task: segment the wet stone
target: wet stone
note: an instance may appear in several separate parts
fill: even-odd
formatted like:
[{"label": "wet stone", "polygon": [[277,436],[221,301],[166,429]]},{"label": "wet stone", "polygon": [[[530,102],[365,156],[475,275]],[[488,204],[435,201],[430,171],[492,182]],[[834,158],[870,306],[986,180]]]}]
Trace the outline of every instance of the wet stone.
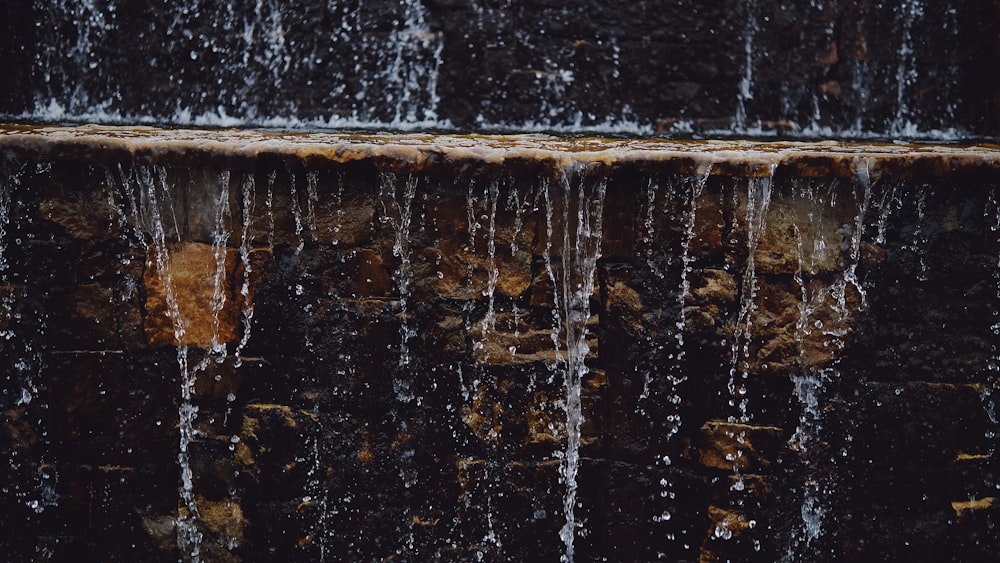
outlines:
[{"label": "wet stone", "polygon": [[[237,316],[239,312],[236,272],[237,252],[232,249],[222,249],[221,278],[221,290],[217,297],[215,280],[218,267],[215,247],[210,245],[195,243],[180,243],[161,250],[153,246],[149,247],[144,283],[146,291],[146,314],[144,323],[147,339],[152,347],[183,344],[210,349],[213,345],[233,342],[237,337]],[[157,252],[163,252],[168,258],[167,270],[160,273]],[[179,318],[173,319],[169,299],[176,301]],[[212,306],[223,298],[222,308],[216,312]],[[183,332],[182,340],[178,341],[178,328]]]}]

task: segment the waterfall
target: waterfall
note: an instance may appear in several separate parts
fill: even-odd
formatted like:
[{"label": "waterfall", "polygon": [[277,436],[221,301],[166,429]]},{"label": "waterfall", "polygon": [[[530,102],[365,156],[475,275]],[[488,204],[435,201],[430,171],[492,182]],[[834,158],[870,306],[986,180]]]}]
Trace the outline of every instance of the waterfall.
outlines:
[{"label": "waterfall", "polygon": [[899,51],[899,59],[896,74],[896,115],[889,129],[892,134],[899,135],[909,135],[916,126],[913,120],[913,109],[909,107],[909,99],[918,78],[915,60],[913,37],[913,28],[918,19],[922,17],[924,13],[923,0],[908,0],[899,7],[901,12],[898,17],[901,36]]},{"label": "waterfall", "polygon": [[[565,6],[475,2],[452,4],[416,0],[323,2],[248,0],[218,5],[202,0],[190,0],[139,11],[123,0],[62,0],[35,4],[13,18],[6,48],[0,50],[13,81],[9,99],[0,100],[0,115],[30,120],[144,124],[422,130],[586,132],[637,135],[747,134],[871,138],[889,135],[910,139],[961,139],[992,127],[975,107],[989,97],[988,89],[959,80],[974,68],[971,52],[988,52],[989,19],[975,13],[976,5],[931,7],[921,0],[897,0],[877,5],[827,1],[778,6],[754,0],[734,10],[682,0],[659,7],[640,3],[621,11],[609,6]],[[781,43],[797,38],[800,49],[780,51]],[[958,49],[959,37],[974,40],[978,48]],[[143,82],[131,80],[132,67],[146,69]],[[925,27],[940,20],[940,34],[929,34]],[[929,96],[917,82],[940,93]],[[854,30],[837,22],[857,22]]]},{"label": "waterfall", "polygon": [[[11,126],[0,139],[0,348],[4,352],[1,439],[9,446],[0,500],[9,512],[11,554],[61,557],[81,546],[191,561],[267,558],[496,560],[500,559],[776,561],[936,550],[948,555],[989,549],[996,416],[998,298],[996,148],[986,147],[671,141],[457,136],[200,132]],[[104,524],[130,525],[135,532],[123,543]],[[920,537],[929,521],[947,526],[939,535]]]},{"label": "waterfall", "polygon": [[[559,533],[565,547],[562,561],[574,561],[574,541],[580,527],[575,515],[578,486],[577,478],[580,467],[580,431],[583,420],[581,397],[581,380],[587,373],[586,358],[590,348],[586,345],[587,322],[590,317],[590,299],[594,292],[597,262],[599,258],[606,179],[600,178],[595,181],[588,178],[586,169],[566,167],[558,178],[556,187],[544,183],[543,190],[546,207],[546,226],[545,267],[555,291],[553,340],[556,346],[556,368],[562,377],[565,394],[563,406],[566,416],[566,449],[559,454],[561,480],[565,487],[563,506],[565,521]],[[550,254],[554,251],[559,255],[555,258]]]},{"label": "waterfall", "polygon": [[[192,402],[197,374],[190,364],[185,325],[174,290],[167,236],[162,213],[162,206],[167,205],[173,211],[172,201],[160,203],[159,194],[169,195],[166,170],[161,168],[136,167],[129,172],[121,171],[123,185],[131,193],[133,184],[142,202],[134,222],[148,230],[153,250],[153,264],[164,287],[168,317],[172,324],[177,347],[177,361],[180,373],[181,403],[179,409],[179,451],[177,460],[181,471],[180,505],[176,522],[178,533],[178,547],[184,559],[196,563],[200,560],[202,535],[196,524],[199,514],[193,487],[193,476],[190,464],[189,446],[195,437],[194,421],[199,410]],[[177,224],[174,216],[175,229]]]},{"label": "waterfall", "polygon": [[[410,232],[414,199],[418,182],[417,177],[409,176],[402,182],[402,193],[398,195],[399,178],[393,174],[383,174],[380,179],[379,194],[384,215],[381,219],[390,225],[394,238],[392,248],[393,255],[401,261],[394,275],[394,278],[399,296],[400,339],[399,356],[399,365],[403,367],[408,366],[411,360],[409,342],[416,334],[409,324],[408,301],[411,295],[411,285],[414,280],[411,259]],[[398,400],[409,402],[414,398],[408,381],[396,380],[395,385]]]},{"label": "waterfall", "polygon": [[732,125],[732,129],[737,132],[744,133],[748,131],[747,116],[747,104],[753,97],[755,59],[754,61],[756,35],[760,32],[757,17],[757,6],[756,1],[752,0],[744,6],[747,13],[747,22],[743,32],[743,68],[742,75],[738,84],[737,95],[737,105]]},{"label": "waterfall", "polygon": [[[756,307],[755,301],[758,288],[756,261],[757,249],[766,226],[766,218],[771,199],[772,181],[777,162],[768,166],[767,176],[750,178],[747,184],[745,221],[747,253],[740,290],[740,307],[731,344],[730,376],[728,386],[730,397],[729,406],[738,408],[738,415],[730,417],[729,422],[744,424],[749,422],[747,387],[747,381],[753,332],[753,318]],[[737,490],[742,490],[742,482],[739,478],[736,484]],[[738,466],[734,466],[735,473],[739,475]],[[737,441],[743,441],[741,436]]]}]

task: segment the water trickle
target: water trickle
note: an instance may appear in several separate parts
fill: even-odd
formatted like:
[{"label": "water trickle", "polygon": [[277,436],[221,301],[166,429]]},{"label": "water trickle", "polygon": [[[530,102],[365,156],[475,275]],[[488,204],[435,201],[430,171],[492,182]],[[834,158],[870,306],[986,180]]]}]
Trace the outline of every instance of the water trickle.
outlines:
[{"label": "water trickle", "polygon": [[914,124],[914,115],[908,101],[915,86],[918,78],[913,38],[913,26],[924,14],[923,0],[908,0],[900,4],[900,12],[897,20],[901,33],[898,64],[896,72],[897,89],[896,94],[896,116],[890,127],[890,133],[896,135],[913,135],[918,127]]},{"label": "water trickle", "polygon": [[747,102],[753,99],[754,73],[754,53],[755,49],[754,45],[756,36],[760,32],[757,17],[756,0],[751,0],[744,5],[747,13],[747,22],[743,32],[743,73],[738,85],[736,110],[732,126],[735,131],[743,133],[747,132]]},{"label": "water trickle", "polygon": [[436,122],[437,118],[437,107],[439,100],[437,90],[438,70],[441,64],[442,41],[438,34],[431,31],[426,21],[426,12],[420,0],[403,0],[404,13],[401,28],[394,30],[389,43],[395,47],[394,58],[387,69],[386,76],[393,93],[389,95],[389,101],[395,101],[395,110],[392,123]]},{"label": "water trickle", "polygon": [[[410,287],[414,279],[411,261],[410,232],[414,199],[418,183],[418,177],[408,175],[401,184],[396,174],[385,173],[380,176],[379,187],[379,195],[383,211],[382,221],[389,224],[393,233],[393,254],[400,262],[393,276],[399,296],[400,341],[399,366],[404,368],[410,364],[409,340],[417,335],[415,329],[409,325],[408,301],[411,293]],[[397,397],[404,402],[410,402],[414,397],[409,382],[398,378],[393,382]]]},{"label": "water trickle", "polygon": [[[750,178],[747,182],[744,225],[746,232],[747,256],[740,287],[739,310],[730,350],[730,372],[727,387],[729,394],[729,404],[736,412],[727,419],[731,423],[746,424],[750,422],[747,386],[750,366],[754,314],[757,308],[756,299],[758,284],[755,255],[766,226],[766,219],[771,199],[772,180],[778,162],[769,165],[768,176]],[[733,462],[734,481],[730,488],[735,491],[745,491],[744,473],[740,468],[742,453],[741,445],[746,441],[745,430],[727,430],[727,437],[734,440],[737,445],[735,454],[731,454],[729,459]],[[723,529],[723,538],[731,537],[731,531]],[[737,503],[743,503],[741,497]]]},{"label": "water trickle", "polygon": [[[854,165],[856,178],[862,190],[858,200],[857,211],[850,235],[848,250],[847,265],[844,272],[844,281],[854,287],[860,296],[861,306],[865,305],[867,298],[866,291],[857,277],[857,268],[860,261],[861,245],[864,232],[865,219],[871,204],[871,197],[873,186],[878,179],[877,172],[873,169],[874,160],[870,158],[860,158],[855,160]],[[846,286],[837,293],[842,314],[845,318],[850,313],[845,302]]]},{"label": "water trickle", "polygon": [[227,299],[224,284],[227,275],[226,268],[227,247],[230,233],[228,224],[230,220],[229,194],[230,172],[226,170],[219,173],[218,179],[219,191],[217,199],[214,203],[216,209],[214,230],[212,234],[212,252],[215,263],[213,275],[213,292],[211,300],[213,319],[210,355],[218,356],[217,361],[221,362],[227,354],[226,344],[219,341],[220,318]]},{"label": "water trickle", "polygon": [[304,235],[303,216],[299,199],[296,175],[292,169],[288,166],[287,170],[289,177],[290,201],[290,209],[292,213],[294,221],[294,231],[298,241],[295,251],[296,255],[300,254],[304,247],[306,240]]},{"label": "water trickle", "polygon": [[319,198],[318,190],[319,176],[319,172],[314,170],[306,171],[306,201],[305,226],[314,238],[317,227],[315,206]]},{"label": "water trickle", "polygon": [[242,363],[241,354],[249,342],[254,312],[253,304],[250,298],[250,283],[252,268],[250,259],[251,249],[251,241],[254,235],[253,226],[253,221],[255,201],[255,182],[253,174],[244,174],[241,184],[242,210],[241,232],[239,250],[239,254],[243,272],[240,293],[242,304],[241,316],[243,321],[243,328],[240,340],[234,351],[234,365],[238,368]]},{"label": "water trickle", "polygon": [[[556,371],[562,376],[565,394],[563,405],[566,415],[566,450],[560,453],[560,475],[565,488],[563,507],[565,522],[559,534],[564,544],[563,561],[572,562],[574,558],[574,540],[582,523],[577,521],[575,513],[577,501],[577,477],[580,465],[581,426],[583,421],[581,394],[582,378],[589,372],[585,362],[589,349],[586,340],[586,324],[590,316],[590,299],[594,292],[597,262],[600,256],[604,200],[607,178],[589,179],[585,169],[566,166],[555,187],[544,181],[542,189],[546,204],[546,231],[548,235],[544,256],[547,271],[554,289],[554,322],[553,340],[556,346]],[[559,267],[555,269],[552,258],[553,241],[558,241]],[[561,225],[560,232],[556,232],[555,224]]]},{"label": "water trickle", "polygon": [[[7,271],[9,267],[6,256],[7,244],[7,235],[11,219],[11,194],[12,186],[17,180],[15,175],[8,172],[6,162],[0,162],[0,285],[6,285],[8,282],[8,275]],[[4,336],[3,332],[0,332],[0,336]]]},{"label": "water trickle", "polygon": [[[141,205],[133,207],[138,214],[134,217],[137,226],[148,232],[153,250],[153,264],[164,288],[168,316],[171,321],[177,346],[177,360],[181,378],[181,403],[179,407],[179,451],[177,459],[181,474],[180,503],[176,520],[178,547],[183,559],[196,563],[200,560],[202,535],[197,526],[199,511],[195,498],[189,448],[196,435],[194,424],[199,409],[192,403],[197,371],[190,366],[185,324],[180,312],[180,307],[174,291],[167,233],[163,219],[163,206],[173,208],[172,201],[161,201],[161,196],[169,193],[169,182],[165,168],[136,166],[127,172],[121,167],[122,182],[127,192],[136,191]],[[141,240],[146,241],[146,235],[141,232]]]},{"label": "water trickle", "polygon": [[[989,448],[986,452],[995,465],[997,456],[997,437],[1000,433],[1000,382],[1000,323],[1000,307],[994,304],[992,314],[990,356],[985,367],[989,376],[987,385],[981,386],[980,399],[990,425],[983,433]],[[1000,247],[1000,199],[997,194],[997,188],[989,191],[984,211],[984,218],[996,249]],[[1000,301],[1000,256],[998,256],[992,274],[994,285],[995,300]],[[989,490],[1000,489],[1000,482],[993,473],[986,484]]]},{"label": "water trickle", "polygon": [[925,247],[928,239],[927,235],[924,231],[926,209],[929,187],[925,185],[919,188],[916,195],[916,200],[917,222],[913,234],[912,242],[908,248],[917,255],[919,262],[919,270],[917,276],[917,281],[926,282],[928,279],[928,266],[926,262]]},{"label": "water trickle", "polygon": [[771,199],[772,178],[777,164],[770,164],[768,176],[749,178],[747,185],[745,219],[747,254],[740,290],[740,306],[731,347],[730,375],[728,389],[731,397],[730,405],[738,408],[738,415],[730,418],[730,422],[736,422],[744,424],[749,421],[746,387],[750,357],[750,348],[752,340],[753,317],[757,306],[755,301],[758,288],[756,265],[756,257],[757,249],[766,226],[766,218]]}]

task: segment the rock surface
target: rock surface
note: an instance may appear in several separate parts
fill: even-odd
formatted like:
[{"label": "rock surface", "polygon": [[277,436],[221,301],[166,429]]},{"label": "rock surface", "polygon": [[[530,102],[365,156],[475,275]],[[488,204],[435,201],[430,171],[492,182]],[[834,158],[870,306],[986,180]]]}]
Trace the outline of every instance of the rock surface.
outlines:
[{"label": "rock surface", "polygon": [[[0,551],[17,560],[178,561],[192,558],[190,537],[198,536],[201,561],[560,560],[569,501],[575,510],[574,559],[697,561],[988,561],[1000,548],[996,527],[996,397],[1000,180],[994,149],[836,146],[827,156],[831,177],[815,177],[815,147],[797,152],[785,144],[724,153],[715,142],[671,152],[642,151],[642,143],[446,138],[326,137],[253,147],[268,135],[237,131],[226,145],[223,133],[163,132],[188,139],[173,147],[148,132],[48,131],[0,136],[0,414],[2,470]],[[575,421],[566,411],[580,414],[577,474],[568,470]],[[616,147],[552,161],[580,143]],[[177,301],[178,324],[169,316],[168,293]],[[743,163],[724,166],[723,153]]]}]

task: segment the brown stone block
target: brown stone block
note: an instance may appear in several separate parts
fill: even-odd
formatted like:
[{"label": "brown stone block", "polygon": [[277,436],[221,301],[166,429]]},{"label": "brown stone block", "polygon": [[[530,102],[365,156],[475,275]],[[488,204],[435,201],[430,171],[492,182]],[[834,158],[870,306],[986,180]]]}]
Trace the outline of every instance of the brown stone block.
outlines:
[{"label": "brown stone block", "polygon": [[[558,354],[553,339],[554,328],[535,326],[526,315],[515,315],[509,312],[494,312],[493,321],[484,328],[484,320],[474,324],[470,335],[473,341],[473,351],[476,362],[485,365],[520,365],[536,363],[555,363],[558,357],[566,358],[566,343],[560,335]],[[596,330],[597,315],[592,315],[588,320],[588,331],[586,338],[589,359],[597,359],[598,335]]]},{"label": "brown stone block", "polygon": [[88,349],[93,350],[125,348],[131,350],[137,350],[145,346],[145,337],[142,320],[142,304],[137,279],[127,278],[115,287],[95,283],[75,285],[68,296],[67,314],[60,327],[70,339],[66,344],[74,349]]},{"label": "brown stone block", "polygon": [[487,390],[481,386],[472,398],[471,404],[462,407],[462,420],[482,442],[497,443],[500,439],[504,429],[504,420],[506,412],[504,401],[492,400]]},{"label": "brown stone block", "polygon": [[[707,512],[710,521],[712,525],[709,530],[710,535],[714,535],[718,532],[723,533],[726,531],[730,532],[734,535],[742,534],[756,526],[751,524],[751,519],[742,513],[710,505]],[[721,536],[725,539],[729,539],[729,537]]]},{"label": "brown stone block", "polygon": [[[217,561],[221,563],[235,563],[243,559],[232,551],[239,547],[245,540],[244,530],[250,524],[245,517],[241,505],[229,498],[214,501],[199,495],[194,499],[198,514],[194,518],[194,524],[202,536],[199,544],[202,557],[209,561]],[[187,506],[178,506],[178,514],[185,518],[191,516]]]},{"label": "brown stone block", "polygon": [[[735,192],[734,225],[727,241],[738,256],[744,256],[748,248],[748,238],[752,235],[756,242],[754,258],[756,272],[760,274],[793,274],[800,270],[807,275],[826,274],[844,269],[847,257],[845,251],[860,208],[850,194],[836,194],[831,191],[839,186],[824,191],[811,184],[795,184],[788,186],[772,184],[770,200],[765,201],[762,180],[750,180],[751,187],[747,189],[737,188]],[[766,212],[761,215],[766,204]]]},{"label": "brown stone block", "polygon": [[44,196],[39,204],[39,214],[42,219],[59,225],[71,236],[78,239],[89,240],[113,238],[120,236],[122,225],[120,212],[109,199],[110,194],[107,186],[64,186],[57,181],[47,184]]},{"label": "brown stone block", "polygon": [[605,198],[601,237],[601,255],[606,258],[627,258],[633,255],[635,245],[636,231],[636,191],[633,187],[613,184],[608,187]]},{"label": "brown stone block", "polygon": [[328,244],[342,248],[350,248],[370,242],[374,235],[375,199],[370,193],[354,191],[345,192],[335,195],[321,190],[319,199],[314,203],[315,220],[311,230],[312,236],[321,243]]},{"label": "brown stone block", "polygon": [[197,371],[195,375],[195,397],[198,402],[212,401],[218,403],[225,403],[230,395],[237,396],[244,384],[244,380],[248,378],[260,378],[266,362],[261,358],[252,358],[242,357],[238,367],[235,356],[228,356],[224,358],[206,357],[204,363],[191,363],[204,368]]},{"label": "brown stone block", "polygon": [[394,294],[396,290],[396,284],[391,275],[388,266],[384,263],[381,255],[375,250],[367,248],[360,248],[348,253],[341,268],[334,267],[329,270],[328,277],[332,278],[337,275],[340,279],[327,279],[325,285],[332,291],[343,293],[348,292],[359,298],[385,298]]},{"label": "brown stone block", "polygon": [[[689,233],[682,233],[683,240],[691,239],[687,251],[690,257],[700,262],[710,256],[718,254],[724,248],[723,241],[724,232],[727,226],[726,216],[728,209],[724,191],[706,183],[695,200],[693,230]],[[683,218],[686,226],[690,220],[690,216]]]},{"label": "brown stone block", "polygon": [[[527,409],[527,444],[565,444],[567,440],[567,432],[566,427],[567,415],[563,405],[565,401],[565,392],[561,387],[550,391],[537,391],[532,394]],[[595,408],[599,401],[598,393],[606,384],[606,375],[601,370],[590,370],[581,380],[582,409],[583,421],[581,425],[581,446],[599,447],[602,438],[599,427],[592,423],[595,419]]]},{"label": "brown stone block", "polygon": [[706,306],[710,308],[712,313],[728,310],[734,306],[738,292],[737,282],[730,272],[719,269],[698,269],[693,271],[688,276],[690,287],[690,299],[695,305]]},{"label": "brown stone block", "polygon": [[[627,232],[633,229],[634,221],[629,219],[625,225],[612,224],[619,211],[613,207],[621,203],[616,195],[600,201],[595,183],[606,180],[587,181],[587,187],[583,191],[582,198],[577,185],[569,186],[558,181],[552,182],[548,188],[548,198],[543,194],[538,196],[538,217],[537,236],[532,250],[535,257],[547,253],[552,257],[570,256],[575,258],[594,254],[599,251],[606,231],[610,240],[619,239],[624,242],[634,237]],[[614,246],[610,251],[615,252]]]},{"label": "brown stone block", "polygon": [[839,357],[853,329],[861,303],[861,296],[856,286],[841,278],[829,284],[817,279],[807,282],[804,290],[792,280],[779,279],[759,279],[754,311],[750,315],[749,337],[750,341],[750,357],[747,364],[749,373],[782,374],[795,365],[808,370],[826,366]]},{"label": "brown stone block", "polygon": [[995,515],[998,511],[993,507],[996,502],[996,498],[992,497],[984,497],[984,498],[952,502],[951,506],[955,513],[956,520],[960,525],[963,521],[975,518],[982,514],[991,514]]},{"label": "brown stone block", "polygon": [[292,408],[286,405],[253,403],[244,406],[241,428],[235,442],[234,456],[242,471],[263,483],[282,483],[282,487],[276,487],[269,494],[293,496],[292,490],[304,485],[310,468],[300,462],[305,454],[307,445],[316,433],[317,415],[309,411]]},{"label": "brown stone block", "polygon": [[636,240],[641,242],[648,253],[669,249],[673,253],[686,257],[701,265],[710,257],[721,254],[723,248],[723,236],[728,226],[727,214],[731,204],[726,197],[726,191],[721,181],[711,178],[702,183],[700,178],[695,176],[671,176],[650,184],[641,196],[648,199],[642,205],[636,217]]},{"label": "brown stone block", "polygon": [[618,325],[632,335],[640,334],[644,327],[644,306],[641,294],[622,280],[609,280],[606,286],[606,295],[604,305],[605,314],[611,315],[618,320]]},{"label": "brown stone block", "polygon": [[535,228],[533,215],[519,211],[520,203],[497,188],[496,192],[476,190],[470,194],[436,192],[422,203],[425,223],[423,232],[411,234],[411,247],[418,248],[412,255],[415,294],[463,300],[482,299],[488,292],[491,284],[496,295],[518,298],[528,287],[531,280],[531,259],[530,250]]},{"label": "brown stone block", "polygon": [[[250,222],[247,227],[249,242],[255,245],[287,245],[295,248],[304,240],[303,235],[306,226],[303,221],[303,217],[298,197],[293,200],[287,170],[279,166],[276,170],[258,174],[254,176],[246,194],[241,194],[241,208],[240,222],[243,222],[243,208],[251,209]],[[296,210],[298,215],[298,221],[295,220]]]},{"label": "brown stone block", "polygon": [[700,563],[715,563],[724,561],[745,560],[754,560],[754,556],[758,554],[758,549],[754,548],[748,540],[754,533],[759,524],[753,517],[742,512],[710,505],[707,512],[709,524],[705,540],[702,544],[699,560]]},{"label": "brown stone block", "polygon": [[743,473],[758,472],[771,466],[784,444],[783,432],[781,428],[769,426],[757,426],[719,421],[710,421],[701,426],[701,441],[698,451],[699,462],[704,466],[730,472],[739,471]]},{"label": "brown stone block", "polygon": [[[146,289],[146,315],[144,325],[149,344],[154,347],[184,344],[190,346],[205,348],[236,341],[240,306],[239,289],[241,285],[237,275],[238,252],[234,249],[223,249],[222,264],[217,263],[216,250],[212,245],[196,243],[172,244],[162,251],[168,256],[167,271],[161,274],[157,259],[157,247],[149,246],[144,281]],[[215,277],[220,264],[222,272],[221,295],[225,300],[220,311],[213,311],[213,303],[216,299]],[[179,319],[173,319],[168,302],[168,290],[176,302]],[[182,332],[178,341],[178,329]]]},{"label": "brown stone block", "polygon": [[240,226],[242,219],[241,204],[240,177],[227,170],[213,171],[201,169],[187,171],[188,177],[186,182],[181,178],[174,179],[174,184],[185,184],[184,195],[186,199],[182,204],[181,210],[186,221],[184,240],[211,244],[216,237],[223,233],[229,233],[231,241],[238,240],[241,235]]},{"label": "brown stone block", "polygon": [[27,418],[27,406],[18,406],[3,412],[2,419],[2,426],[0,426],[0,449],[7,451],[27,450],[38,442],[39,435],[34,426]]},{"label": "brown stone block", "polygon": [[[535,274],[532,280],[529,297],[529,303],[532,307],[551,308],[555,305],[555,296],[553,292],[557,289],[560,293],[558,298],[562,301],[565,289],[571,294],[584,287],[584,281],[581,277],[583,266],[570,263],[570,275],[568,280],[563,275],[564,268],[560,258],[553,258],[549,264],[541,266]],[[600,284],[597,279],[598,273],[596,266],[594,270],[593,291],[590,297],[591,309],[596,311],[595,305],[600,304]],[[554,277],[558,287],[554,287],[552,277]]]}]

